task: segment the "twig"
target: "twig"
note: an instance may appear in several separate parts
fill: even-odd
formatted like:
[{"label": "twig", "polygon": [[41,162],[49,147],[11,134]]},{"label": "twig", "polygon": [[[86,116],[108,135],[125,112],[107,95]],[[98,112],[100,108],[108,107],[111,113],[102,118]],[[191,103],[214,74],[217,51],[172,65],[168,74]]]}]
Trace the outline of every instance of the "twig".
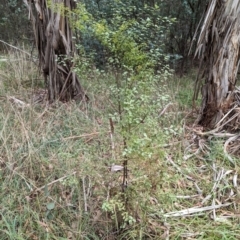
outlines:
[{"label": "twig", "polygon": [[158,116],[159,119],[166,111],[169,106],[173,105],[173,103],[168,103],[160,113]]},{"label": "twig", "polygon": [[230,155],[228,154],[227,150],[227,146],[228,146],[230,142],[234,141],[240,137],[240,136],[239,132],[238,134],[236,134],[228,139],[225,143],[224,146],[224,152],[229,161],[234,165],[235,165],[234,161]]},{"label": "twig", "polygon": [[200,148],[199,148],[193,153],[188,155],[184,155],[183,159],[186,160],[187,160],[192,157],[195,156],[197,156],[200,152]]},{"label": "twig", "polygon": [[[229,112],[228,110],[227,114],[225,114],[222,118],[216,125],[217,129],[218,128],[220,127],[220,123],[223,122],[224,119],[238,106],[234,106],[234,108],[232,108]],[[222,126],[223,126],[223,125],[222,124]]]},{"label": "twig", "polygon": [[177,142],[173,142],[166,144],[164,144],[160,145],[160,144],[150,148],[153,148],[151,149],[162,148],[166,148],[172,146],[179,145],[177,144],[182,143],[182,141],[175,141]]},{"label": "twig", "polygon": [[[88,137],[96,135],[98,135],[102,132],[93,132],[95,133],[84,134],[76,136],[73,136],[62,138],[62,140],[66,140],[77,139],[81,138]],[[106,132],[106,133],[110,133],[108,132],[110,131]]]},{"label": "twig", "polygon": [[114,133],[114,127],[113,123],[112,118],[109,118],[110,130],[110,135],[111,145],[112,153],[112,157],[115,161],[115,150],[114,135],[113,137]]},{"label": "twig", "polygon": [[172,157],[168,156],[166,157],[168,162],[172,164],[178,171],[180,173],[188,179],[188,180],[195,181],[192,177],[185,174],[179,166],[175,163],[174,162],[171,158]]},{"label": "twig", "polygon": [[193,195],[183,196],[176,196],[176,198],[183,199],[189,199],[198,198],[202,196],[198,194],[197,195]]},{"label": "twig", "polygon": [[203,192],[194,180],[194,185],[199,195],[201,195]]},{"label": "twig", "polygon": [[20,107],[30,106],[31,105],[24,102],[25,101],[20,100],[13,96],[10,96],[7,98],[16,104]]},{"label": "twig", "polygon": [[206,132],[196,131],[198,130],[192,129],[192,131],[193,131],[197,134],[201,136],[212,135],[213,135],[217,137],[225,137],[225,135],[227,136],[231,136],[231,134],[229,133],[224,134],[222,133],[216,133],[221,129],[228,123],[232,121],[232,120],[238,116],[239,116],[239,113],[238,112],[233,115],[232,117],[225,122],[220,125],[220,124],[233,110],[237,108],[236,106],[233,108],[225,115],[224,116],[216,125],[216,128],[210,131]]},{"label": "twig", "polygon": [[33,186],[34,188],[35,186],[32,182],[31,184],[29,180],[28,180],[23,176],[15,170],[12,170],[12,172],[16,174],[20,177],[25,181],[25,183],[31,192],[33,190]]},{"label": "twig", "polygon": [[35,189],[39,191],[43,189],[47,186],[47,187],[52,185],[53,184],[63,180],[64,179],[72,175],[76,174],[77,171],[75,171],[71,173],[60,178],[53,181],[49,183],[44,185],[43,187],[42,185],[42,187]]},{"label": "twig", "polygon": [[194,132],[198,135],[203,136],[212,135],[216,133],[219,129],[219,128],[219,127],[212,130],[207,132],[203,132],[193,129],[191,130]]},{"label": "twig", "polygon": [[216,205],[212,206],[208,206],[200,208],[196,207],[186,209],[174,212],[172,212],[162,215],[165,217],[177,217],[184,216],[188,215],[202,212],[207,211],[218,209],[224,207],[226,207],[232,205],[232,203],[227,203],[225,204]]},{"label": "twig", "polygon": [[[213,212],[213,218],[215,222],[216,220],[216,209],[214,207]],[[215,199],[213,199],[212,202],[212,206],[215,207],[216,206],[215,203]]]},{"label": "twig", "polygon": [[22,50],[17,47],[5,42],[6,41],[0,40],[0,42],[1,42],[11,47],[12,48],[13,48],[26,54],[31,57],[31,54],[27,52]]},{"label": "twig", "polygon": [[235,136],[235,134],[227,133],[222,133],[218,132],[220,133],[214,133],[213,136],[216,137],[224,138],[229,137]]},{"label": "twig", "polygon": [[233,185],[236,189],[238,185],[237,183],[238,181],[237,182],[238,175],[236,172],[233,177]]},{"label": "twig", "polygon": [[212,192],[216,192],[215,191],[220,183],[220,182],[224,175],[224,169],[222,169],[218,172],[217,177],[215,174],[214,179],[214,184],[212,188]]},{"label": "twig", "polygon": [[82,181],[83,191],[84,205],[84,209],[86,213],[87,211],[87,199],[86,192],[85,181],[85,177],[82,177]]}]

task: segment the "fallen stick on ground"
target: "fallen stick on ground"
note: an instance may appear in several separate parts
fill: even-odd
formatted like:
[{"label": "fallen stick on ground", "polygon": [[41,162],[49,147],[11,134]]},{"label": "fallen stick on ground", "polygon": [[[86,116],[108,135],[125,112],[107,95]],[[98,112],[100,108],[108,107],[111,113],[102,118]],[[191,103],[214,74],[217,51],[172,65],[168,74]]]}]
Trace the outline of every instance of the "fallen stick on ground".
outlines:
[{"label": "fallen stick on ground", "polygon": [[[79,135],[77,136],[73,136],[62,138],[62,140],[66,140],[77,139],[81,138],[88,137],[101,134],[103,132],[94,132],[92,133]],[[110,131],[106,132],[104,133],[110,133]]]},{"label": "fallen stick on ground", "polygon": [[33,190],[35,190],[39,191],[43,189],[47,186],[47,187],[57,182],[59,182],[70,176],[75,174],[77,171],[75,171],[71,173],[64,176],[49,183],[44,185],[45,186],[43,186],[39,188]]},{"label": "fallen stick on ground", "polygon": [[208,206],[200,208],[196,207],[186,209],[174,212],[172,212],[162,215],[165,217],[177,217],[184,216],[192,214],[199,213],[207,211],[209,211],[217,209],[224,207],[230,206],[233,203],[225,203],[227,204],[222,204],[218,205]]}]

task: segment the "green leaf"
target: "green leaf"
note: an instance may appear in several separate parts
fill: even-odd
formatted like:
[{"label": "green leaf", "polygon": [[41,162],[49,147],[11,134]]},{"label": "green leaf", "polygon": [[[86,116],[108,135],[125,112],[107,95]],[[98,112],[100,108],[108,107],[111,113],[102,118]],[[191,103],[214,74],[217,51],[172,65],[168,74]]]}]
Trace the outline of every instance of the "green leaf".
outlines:
[{"label": "green leaf", "polygon": [[47,204],[47,209],[49,210],[53,210],[55,206],[55,203],[53,202]]}]

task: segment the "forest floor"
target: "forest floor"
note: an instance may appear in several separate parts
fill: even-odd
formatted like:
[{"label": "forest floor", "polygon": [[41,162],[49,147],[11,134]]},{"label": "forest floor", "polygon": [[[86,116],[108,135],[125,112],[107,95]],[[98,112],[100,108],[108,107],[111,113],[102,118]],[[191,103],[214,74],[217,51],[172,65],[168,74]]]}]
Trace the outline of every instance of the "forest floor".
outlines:
[{"label": "forest floor", "polygon": [[[29,239],[54,239],[58,240],[83,239],[191,239],[240,239],[239,221],[240,213],[239,177],[240,169],[240,161],[233,157],[234,163],[230,162],[223,149],[224,140],[220,138],[199,136],[198,132],[204,131],[200,126],[192,126],[197,117],[196,109],[192,109],[192,96],[196,74],[194,70],[181,78],[174,75],[164,80],[169,103],[159,110],[158,119],[151,120],[158,125],[154,129],[147,128],[144,124],[134,139],[142,139],[141,131],[146,132],[146,139],[137,142],[139,150],[128,158],[128,184],[123,194],[121,185],[123,180],[122,164],[125,159],[123,153],[123,139],[119,124],[114,121],[114,132],[109,121],[109,113],[114,107],[114,101],[110,98],[109,87],[112,77],[102,73],[89,72],[89,78],[85,77],[83,84],[90,98],[90,103],[76,102],[63,103],[59,102],[49,105],[46,100],[42,81],[34,64],[21,56],[19,61],[0,62],[0,206],[0,239],[24,240]],[[153,131],[154,137],[148,146],[145,143]]]}]

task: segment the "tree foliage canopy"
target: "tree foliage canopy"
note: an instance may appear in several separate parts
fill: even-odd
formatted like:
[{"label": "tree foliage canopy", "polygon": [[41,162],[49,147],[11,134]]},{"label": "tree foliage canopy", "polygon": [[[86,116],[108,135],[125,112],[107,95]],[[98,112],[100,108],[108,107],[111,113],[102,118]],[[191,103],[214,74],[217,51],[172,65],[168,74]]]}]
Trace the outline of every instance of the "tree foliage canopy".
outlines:
[{"label": "tree foliage canopy", "polygon": [[167,2],[158,0],[154,1],[129,1],[123,0],[117,1],[113,0],[107,1],[100,1],[94,0],[92,1],[81,1],[78,5],[78,10],[77,15],[79,18],[77,27],[80,31],[77,43],[82,44],[87,54],[91,54],[95,56],[94,60],[97,66],[103,66],[112,61],[116,61],[121,62],[115,57],[120,57],[122,64],[126,59],[123,52],[129,52],[126,46],[126,42],[130,45],[134,42],[135,45],[131,49],[137,48],[148,56],[152,60],[152,64],[161,69],[161,63],[167,61],[173,67],[181,66],[182,70],[187,62],[189,48],[197,25],[202,14],[206,1],[193,0],[183,1],[169,1]]},{"label": "tree foliage canopy", "polygon": [[23,0],[2,0],[0,6],[0,40],[3,40],[7,42],[14,42],[14,43],[26,41],[26,40],[28,36],[29,38],[30,34],[29,22],[28,22],[26,9],[22,1]]}]

